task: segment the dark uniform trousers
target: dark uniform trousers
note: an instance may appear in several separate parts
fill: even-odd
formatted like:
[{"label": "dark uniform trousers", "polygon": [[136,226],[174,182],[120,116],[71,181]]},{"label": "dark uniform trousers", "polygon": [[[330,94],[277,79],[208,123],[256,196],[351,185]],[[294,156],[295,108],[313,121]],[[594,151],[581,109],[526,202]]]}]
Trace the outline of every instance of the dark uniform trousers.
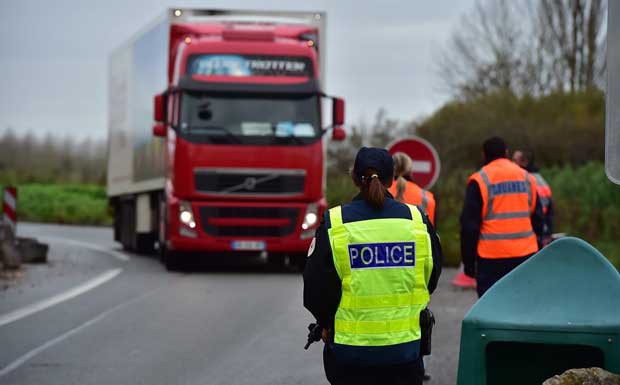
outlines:
[{"label": "dark uniform trousers", "polygon": [[370,366],[345,365],[338,362],[335,358],[329,344],[325,344],[323,355],[324,368],[328,381],[333,385],[420,385],[423,383],[424,369],[424,365],[421,357],[412,362],[390,365]]},{"label": "dark uniform trousers", "polygon": [[524,257],[520,257],[496,259],[490,259],[478,258],[477,271],[476,279],[477,283],[476,287],[479,298],[498,281],[528,259],[530,255]]}]

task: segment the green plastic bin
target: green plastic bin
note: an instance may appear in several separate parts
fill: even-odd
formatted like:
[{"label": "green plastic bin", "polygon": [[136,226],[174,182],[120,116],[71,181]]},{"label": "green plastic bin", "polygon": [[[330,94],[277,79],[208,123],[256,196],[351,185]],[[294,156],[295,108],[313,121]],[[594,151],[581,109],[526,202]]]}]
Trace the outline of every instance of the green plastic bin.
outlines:
[{"label": "green plastic bin", "polygon": [[563,238],[553,243],[535,255],[498,282],[475,304],[465,317],[462,323],[458,376],[458,385],[483,385],[540,384],[545,380],[568,369],[597,366],[614,373],[620,373],[620,274],[606,258],[586,242],[576,238]]}]

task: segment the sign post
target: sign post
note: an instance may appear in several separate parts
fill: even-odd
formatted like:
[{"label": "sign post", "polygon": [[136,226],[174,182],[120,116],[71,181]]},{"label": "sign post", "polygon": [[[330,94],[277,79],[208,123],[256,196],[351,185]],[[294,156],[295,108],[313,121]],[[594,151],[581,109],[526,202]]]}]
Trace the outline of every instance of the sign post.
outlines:
[{"label": "sign post", "polygon": [[3,195],[3,221],[5,226],[8,227],[13,234],[16,234],[17,212],[17,189],[14,187],[5,187]]},{"label": "sign post", "polygon": [[413,161],[413,171],[412,175],[414,182],[424,189],[428,190],[435,184],[440,172],[440,161],[437,153],[434,147],[426,140],[418,137],[409,137],[409,138],[398,140],[388,146],[388,150],[392,155],[397,152],[402,152],[408,155]]},{"label": "sign post", "polygon": [[607,72],[606,107],[605,156],[605,160],[606,172],[609,179],[616,184],[620,184],[620,112],[616,107],[620,101],[620,4],[616,1],[610,1],[608,5],[607,36]]}]

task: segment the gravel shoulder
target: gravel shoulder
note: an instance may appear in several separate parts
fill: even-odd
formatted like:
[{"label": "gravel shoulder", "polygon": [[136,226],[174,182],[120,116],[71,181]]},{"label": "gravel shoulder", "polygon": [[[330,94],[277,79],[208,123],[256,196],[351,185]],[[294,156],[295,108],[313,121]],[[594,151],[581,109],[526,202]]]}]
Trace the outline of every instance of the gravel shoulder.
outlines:
[{"label": "gravel shoulder", "polygon": [[[4,314],[17,308],[31,304],[67,290],[111,269],[123,266],[120,262],[102,252],[84,252],[83,248],[73,244],[53,241],[49,243],[48,264],[23,264],[19,271],[3,274],[0,278],[0,314]],[[67,227],[78,234],[81,228],[76,227],[32,224],[19,224],[19,235],[29,237],[50,236],[50,229],[55,229],[51,236],[59,238],[68,232]],[[91,242],[88,237],[81,242]],[[79,236],[74,238],[76,241],[80,240]],[[97,229],[100,233],[102,229]]]}]

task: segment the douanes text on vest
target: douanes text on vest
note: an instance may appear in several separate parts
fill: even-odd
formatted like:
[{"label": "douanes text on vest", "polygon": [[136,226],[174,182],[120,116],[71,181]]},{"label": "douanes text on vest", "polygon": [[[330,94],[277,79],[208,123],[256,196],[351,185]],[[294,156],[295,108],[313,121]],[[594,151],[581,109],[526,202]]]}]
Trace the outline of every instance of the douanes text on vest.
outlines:
[{"label": "douanes text on vest", "polygon": [[508,181],[490,185],[493,196],[494,195],[512,194],[519,193],[523,193],[527,192],[527,188],[525,182],[521,181]]},{"label": "douanes text on vest", "polygon": [[392,243],[380,243],[358,244],[352,244],[348,245],[348,250],[352,269],[372,268],[393,267],[411,267],[415,266],[415,242],[396,242]]}]

